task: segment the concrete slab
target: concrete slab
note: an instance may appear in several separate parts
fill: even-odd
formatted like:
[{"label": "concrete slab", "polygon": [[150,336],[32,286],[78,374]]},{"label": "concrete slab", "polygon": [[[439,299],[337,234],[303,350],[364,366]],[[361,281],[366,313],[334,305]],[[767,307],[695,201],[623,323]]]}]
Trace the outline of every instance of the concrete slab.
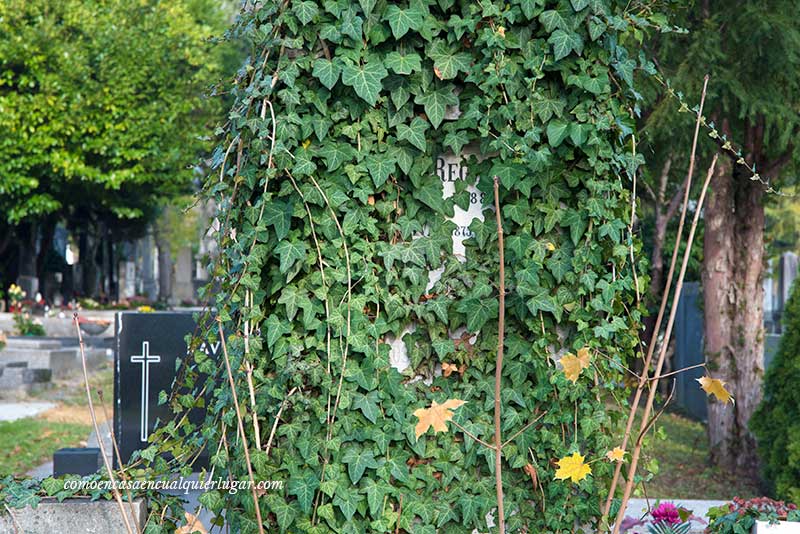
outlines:
[{"label": "concrete slab", "polygon": [[[90,534],[103,534],[125,532],[126,528],[119,506],[116,501],[91,501],[87,499],[69,499],[60,503],[55,500],[43,500],[35,508],[11,509],[13,516],[6,515],[0,516],[0,534],[14,534],[21,531],[27,534],[50,534],[56,532]],[[147,515],[147,508],[143,499],[136,499],[132,504],[125,503],[124,508],[132,525],[139,525],[139,531],[143,530]]]},{"label": "concrete slab", "polygon": [[37,415],[56,406],[54,403],[46,402],[11,402],[7,403],[0,403],[0,421],[12,421]]}]

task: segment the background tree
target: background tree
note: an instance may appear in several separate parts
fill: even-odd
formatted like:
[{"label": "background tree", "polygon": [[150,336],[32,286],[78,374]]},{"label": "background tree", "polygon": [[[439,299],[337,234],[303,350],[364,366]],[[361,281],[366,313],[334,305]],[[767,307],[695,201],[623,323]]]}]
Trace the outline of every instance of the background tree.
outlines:
[{"label": "background tree", "polygon": [[759,454],[763,460],[763,472],[773,491],[781,498],[797,502],[800,498],[800,422],[797,417],[797,408],[800,404],[800,389],[796,386],[800,380],[800,354],[797,349],[800,344],[800,284],[795,284],[783,316],[784,332],[779,349],[765,378],[765,396],[761,404],[751,422],[751,426],[758,439]]},{"label": "background tree", "polygon": [[[702,160],[729,142],[741,142],[742,155],[721,159],[712,180],[712,189],[705,213],[702,278],[704,299],[706,358],[715,375],[727,381],[737,403],[734,411],[710,402],[708,430],[714,461],[724,467],[756,471],[755,443],[747,424],[760,400],[763,369],[763,274],[766,183],[786,174],[798,155],[792,142],[799,126],[800,74],[796,67],[800,50],[800,21],[794,16],[795,2],[782,0],[758,0],[731,2],[704,0],[680,8],[675,22],[689,29],[687,35],[664,34],[645,48],[659,59],[660,67],[672,84],[698,102],[704,73],[712,75],[705,110],[721,133],[718,139],[707,138],[697,156]],[[675,101],[657,99],[646,121],[653,152],[663,158],[690,145],[691,125],[674,112]],[[760,176],[755,180],[742,162],[754,167]]]},{"label": "background tree", "polygon": [[222,3],[207,0],[127,2],[122,1],[68,0],[62,2],[11,0],[0,5],[0,232],[0,252],[12,247],[11,254],[6,254],[5,271],[36,276],[43,262],[34,255],[36,240],[40,238],[42,254],[46,254],[56,224],[63,220],[78,237],[85,276],[83,291],[95,291],[94,260],[116,240],[142,232],[168,199],[191,191],[193,166],[207,146],[204,136],[208,120],[219,108],[219,102],[201,96],[212,80],[219,76],[226,49],[213,50],[207,38],[222,28],[226,21]]}]

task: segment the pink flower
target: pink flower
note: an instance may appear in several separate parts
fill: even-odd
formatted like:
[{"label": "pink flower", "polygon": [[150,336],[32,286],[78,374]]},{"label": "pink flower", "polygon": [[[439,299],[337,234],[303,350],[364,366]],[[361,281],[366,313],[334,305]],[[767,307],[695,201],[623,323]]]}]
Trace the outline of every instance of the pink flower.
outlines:
[{"label": "pink flower", "polygon": [[677,524],[681,523],[680,515],[678,508],[673,504],[668,502],[664,502],[651,512],[654,522],[658,523],[662,522],[670,524]]}]

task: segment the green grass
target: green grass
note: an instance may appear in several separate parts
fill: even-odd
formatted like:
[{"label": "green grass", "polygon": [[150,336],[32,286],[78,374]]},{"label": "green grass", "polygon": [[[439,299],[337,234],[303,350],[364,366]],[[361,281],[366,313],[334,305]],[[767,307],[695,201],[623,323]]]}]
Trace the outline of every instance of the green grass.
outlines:
[{"label": "green grass", "polygon": [[54,452],[63,447],[74,447],[86,439],[90,431],[90,427],[86,425],[73,423],[58,423],[30,418],[25,418],[10,422],[0,422],[0,476],[11,474],[22,475],[31,469],[51,459]]},{"label": "green grass", "polygon": [[719,499],[726,500],[736,496],[748,498],[760,495],[757,485],[754,481],[721,470],[711,465],[709,461],[708,438],[704,424],[670,413],[665,413],[659,419],[656,425],[656,437],[650,440],[649,447],[643,450],[643,461],[639,465],[646,465],[648,460],[657,459],[658,467],[656,475],[644,488],[638,487],[636,491],[637,495],[655,498],[688,499]]}]

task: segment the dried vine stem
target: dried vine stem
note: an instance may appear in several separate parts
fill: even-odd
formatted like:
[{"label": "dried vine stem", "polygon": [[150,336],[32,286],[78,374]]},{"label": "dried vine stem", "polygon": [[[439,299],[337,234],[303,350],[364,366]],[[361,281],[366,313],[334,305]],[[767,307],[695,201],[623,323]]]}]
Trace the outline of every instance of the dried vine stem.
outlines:
[{"label": "dried vine stem", "polygon": [[680,272],[677,279],[669,317],[663,341],[660,347],[658,360],[655,371],[655,378],[649,386],[650,390],[641,421],[639,435],[634,449],[632,453],[623,496],[612,534],[618,534],[622,522],[625,516],[625,510],[632,491],[635,480],[635,475],[641,450],[643,436],[646,431],[658,387],[661,372],[665,358],[674,323],[686,270],[699,218],[708,188],[716,166],[718,154],[715,154],[710,165],[698,200],[683,257]]},{"label": "dried vine stem", "polygon": [[505,282],[503,230],[499,196],[499,182],[498,177],[494,176],[493,184],[495,211],[497,225],[499,257],[499,305],[498,328],[498,342],[495,375],[494,394],[494,426],[495,478],[498,513],[498,525],[500,534],[505,534],[504,496],[503,491],[502,466],[501,410],[501,384],[504,350],[505,306]]},{"label": "dried vine stem", "polygon": [[118,505],[128,534],[133,534],[133,530],[131,526],[130,520],[124,506],[121,495],[117,486],[113,471],[109,461],[97,421],[96,415],[90,389],[84,342],[82,336],[79,323],[78,314],[77,312],[73,314],[73,321],[77,331],[85,388],[87,396],[88,404],[94,430],[98,440],[99,447],[103,458],[103,462],[112,485],[112,491],[114,498]]},{"label": "dried vine stem", "polygon": [[[126,474],[124,466],[119,450],[118,445],[113,428],[113,424],[108,424],[113,451],[119,466],[119,474],[123,481],[127,483],[129,479]],[[97,391],[103,413],[104,418],[106,422],[112,421],[112,419],[109,415],[105,403],[102,389],[98,389]],[[126,494],[131,511],[131,515],[134,516],[133,499],[130,487],[126,485]],[[134,523],[137,534],[141,534],[142,531],[138,523]]]},{"label": "dried vine stem", "polygon": [[[699,132],[709,76],[705,75],[696,122],[683,198],[683,203],[668,273],[657,317],[652,334],[637,387],[627,420],[621,448],[626,451],[629,442],[636,413],[645,387],[650,382],[649,372],[658,338],[658,334],[662,324],[671,288],[686,216],[694,169]],[[601,528],[606,529],[611,505],[621,474],[622,462],[617,462],[600,522]]]},{"label": "dried vine stem", "polygon": [[242,418],[242,413],[239,404],[227,350],[221,317],[216,317],[224,358],[228,378],[234,403],[237,419],[238,430],[242,441],[248,473],[251,485],[251,489],[258,523],[259,533],[264,534],[263,521],[261,514],[258,496],[256,488],[252,465],[250,457],[248,444]]}]

